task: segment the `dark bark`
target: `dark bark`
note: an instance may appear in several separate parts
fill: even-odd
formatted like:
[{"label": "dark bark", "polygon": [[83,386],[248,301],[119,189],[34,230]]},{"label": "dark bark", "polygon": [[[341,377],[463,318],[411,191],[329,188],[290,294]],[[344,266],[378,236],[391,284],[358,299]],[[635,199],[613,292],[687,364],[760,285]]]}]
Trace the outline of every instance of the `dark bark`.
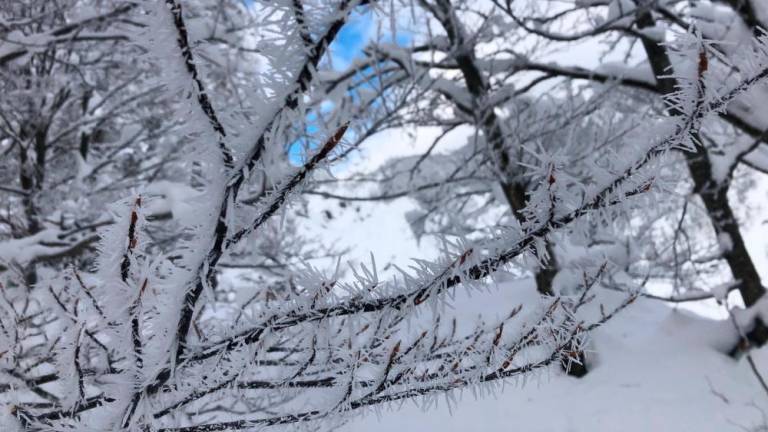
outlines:
[{"label": "dark bark", "polygon": [[[21,139],[30,141],[26,146],[19,142],[19,181],[22,189],[26,192],[22,200],[26,222],[25,235],[34,235],[40,232],[42,228],[39,211],[36,200],[43,178],[43,172],[45,161],[45,134],[41,132],[42,128],[32,126],[33,130],[31,134],[23,127],[20,134]],[[23,268],[25,283],[28,289],[32,289],[37,284],[36,263],[30,263]],[[30,157],[30,150],[33,146],[35,151],[35,158]]]},{"label": "dark bark", "polygon": [[[526,220],[521,212],[527,204],[526,191],[526,184],[520,180],[509,154],[499,120],[492,107],[485,106],[490,90],[487,80],[483,76],[476,64],[474,49],[472,45],[468,43],[449,0],[438,0],[435,8],[424,3],[441,22],[455,50],[455,61],[461,72],[468,90],[472,97],[478,124],[486,137],[489,146],[498,164],[498,168],[501,176],[500,184],[508,204],[515,218],[521,223]],[[546,295],[553,295],[552,283],[557,271],[557,265],[550,242],[546,242],[546,252],[549,258],[546,263],[536,270],[534,277],[539,293]]]}]

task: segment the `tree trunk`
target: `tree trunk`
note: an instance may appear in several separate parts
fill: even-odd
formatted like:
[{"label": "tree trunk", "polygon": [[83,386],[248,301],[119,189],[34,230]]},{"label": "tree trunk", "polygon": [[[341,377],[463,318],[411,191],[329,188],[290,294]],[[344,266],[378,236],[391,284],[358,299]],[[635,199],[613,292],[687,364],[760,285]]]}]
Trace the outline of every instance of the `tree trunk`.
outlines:
[{"label": "tree trunk", "polygon": [[[760,277],[746,247],[733,211],[727,198],[729,187],[729,178],[717,183],[713,176],[711,162],[706,148],[700,148],[696,153],[686,152],[685,157],[694,185],[694,192],[699,195],[707,210],[715,232],[719,239],[730,246],[723,249],[723,257],[728,265],[734,278],[740,282],[739,291],[747,307],[754,305],[765,293]],[[673,72],[670,60],[665,48],[654,41],[644,38],[642,42],[655,76],[665,78],[657,78],[657,84],[664,95],[670,94],[675,91],[677,84],[675,79],[668,76]],[[743,341],[730,352],[735,356],[750,344],[761,346],[768,341],[768,327],[757,317],[747,335],[748,341]],[[637,23],[639,28],[653,27],[656,22],[649,11],[644,11],[638,15]],[[682,115],[677,109],[671,107],[667,110],[673,115]]]},{"label": "tree trunk", "polygon": [[[508,204],[515,218],[522,223],[525,219],[521,212],[527,204],[526,193],[526,185],[517,179],[514,165],[510,158],[503,132],[497,115],[492,107],[486,105],[489,93],[489,84],[477,66],[473,46],[467,41],[459,21],[449,0],[437,0],[435,10],[425,2],[423,3],[442,24],[455,51],[455,59],[468,90],[472,97],[477,125],[482,130],[492,154],[496,159],[502,189]],[[534,277],[538,292],[543,295],[553,296],[552,282],[557,272],[557,263],[550,244],[546,242],[547,261],[535,270]],[[564,360],[562,364],[564,370],[570,375],[580,377],[585,375],[587,371],[585,365],[583,352],[575,350],[573,354],[579,362]]]}]

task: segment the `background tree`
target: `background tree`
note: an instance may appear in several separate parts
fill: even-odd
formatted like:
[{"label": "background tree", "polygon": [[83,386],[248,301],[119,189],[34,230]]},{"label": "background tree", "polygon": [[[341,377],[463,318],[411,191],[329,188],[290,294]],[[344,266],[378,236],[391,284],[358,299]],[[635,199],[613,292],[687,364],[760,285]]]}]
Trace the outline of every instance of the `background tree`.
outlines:
[{"label": "background tree", "polygon": [[[488,227],[524,225],[527,216],[522,210],[537,184],[534,172],[549,171],[553,182],[582,184],[596,181],[595,165],[605,167],[600,159],[613,152],[634,152],[638,145],[631,133],[660,112],[681,115],[679,101],[669,98],[681,84],[675,76],[699,69],[728,82],[744,46],[759,56],[761,6],[749,1],[721,2],[592,1],[588,2],[475,2],[434,0],[402,3],[390,10],[408,10],[412,13],[381,18],[406,21],[415,16],[410,27],[396,29],[411,39],[410,44],[393,44],[390,32],[368,44],[363,57],[347,70],[326,78],[328,94],[342,111],[362,100],[359,117],[366,122],[355,147],[361,146],[370,136],[389,129],[407,127],[437,127],[442,131],[422,155],[395,160],[375,173],[358,175],[347,180],[381,182],[381,192],[354,197],[322,187],[312,193],[344,199],[379,200],[411,195],[421,208],[408,216],[417,236],[429,233],[491,238],[497,234]],[[532,266],[539,292],[547,294],[573,289],[573,248],[599,261],[608,256],[620,266],[612,276],[614,289],[654,286],[657,291],[668,289],[674,302],[722,298],[737,289],[748,307],[757,303],[765,290],[742,233],[745,220],[737,215],[748,206],[733,206],[733,192],[744,191],[753,176],[764,174],[764,120],[752,107],[765,90],[762,86],[748,92],[697,133],[695,151],[679,148],[652,182],[668,191],[667,198],[650,207],[554,240]],[[676,57],[667,45],[674,34],[693,30],[714,41],[700,52],[701,61]],[[759,319],[747,326],[750,341],[761,346],[768,337],[764,323]],[[579,60],[571,52],[600,54]],[[457,148],[455,142],[466,136],[466,144]],[[721,277],[728,270],[733,278]]]},{"label": "background tree", "polygon": [[153,120],[159,114],[151,109],[164,103],[149,81],[150,64],[129,62],[141,52],[126,42],[129,34],[140,31],[140,27],[126,18],[133,6],[129,4],[93,4],[91,10],[76,10],[77,3],[15,2],[3,7],[3,98],[1,102],[3,167],[2,174],[4,211],[2,217],[2,237],[13,240],[2,243],[2,269],[21,272],[30,286],[37,282],[37,265],[53,262],[60,267],[76,263],[83,252],[93,248],[97,240],[96,229],[107,222],[101,203],[116,199],[126,190],[149,178],[164,179],[165,167],[172,160],[171,143],[162,143],[160,137],[170,126]]}]

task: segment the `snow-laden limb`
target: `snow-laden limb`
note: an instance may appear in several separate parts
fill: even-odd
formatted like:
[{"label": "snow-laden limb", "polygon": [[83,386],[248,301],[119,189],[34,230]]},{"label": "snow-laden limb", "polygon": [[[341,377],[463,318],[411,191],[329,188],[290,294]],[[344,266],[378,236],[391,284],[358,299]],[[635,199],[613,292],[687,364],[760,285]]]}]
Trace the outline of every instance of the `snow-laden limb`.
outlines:
[{"label": "snow-laden limb", "polygon": [[[523,168],[507,176],[527,184],[528,173],[553,162],[571,193],[563,194],[567,200],[579,197],[581,185],[608,178],[638,151],[645,150],[648,113],[667,108],[673,114],[698,96],[693,91],[685,102],[668,99],[678,86],[678,76],[690,80],[704,59],[703,88],[726,88],[765,66],[766,39],[749,6],[700,4],[689,13],[682,5],[649,3],[639,6],[624,2],[581,2],[573,6],[544,1],[508,5],[494,1],[495,7],[453,7],[453,21],[441,29],[438,2],[410,10],[432,25],[427,32],[414,27],[418,42],[392,48],[386,36],[366,47],[365,57],[329,79],[332,96],[344,108],[362,87],[383,85],[386,93],[410,101],[399,105],[382,96],[381,106],[355,114],[371,122],[365,136],[406,125],[423,132],[436,127],[453,139],[438,140],[417,156],[401,158],[370,174],[362,172],[311,193],[344,201],[386,200],[406,196],[416,200],[420,208],[410,213],[407,220],[417,235],[493,236],[494,224],[515,225],[502,215],[506,200],[502,189],[493,184],[507,175],[497,170],[503,159],[482,149],[498,139],[483,124],[497,114],[504,129],[504,149]],[[569,233],[553,247],[554,251],[572,240],[625,243],[639,261],[626,266],[637,284],[650,276],[650,286],[671,284],[674,290],[719,285],[729,270],[741,283],[739,290],[747,302],[753,302],[764,292],[754,268],[757,262],[742,245],[750,240],[737,234],[749,224],[735,217],[744,203],[732,201],[734,189],[743,194],[754,173],[735,170],[743,164],[760,170],[767,122],[759,101],[766,98],[764,85],[755,85],[697,128],[694,153],[680,147],[661,163],[653,186],[665,190],[663,199],[653,194],[649,208],[620,212],[600,221],[601,226],[578,231],[576,240]],[[481,81],[489,83],[488,97],[477,101],[475,109],[469,109],[470,84],[462,82],[462,63],[472,64]],[[380,183],[380,193],[351,195],[330,190],[332,186],[364,182]],[[607,16],[618,17],[623,7],[625,28],[612,34],[589,34]],[[699,32],[699,40],[687,40],[688,52],[678,56],[667,38],[687,32]],[[609,59],[567,58],[561,52],[604,50]],[[708,250],[726,232],[732,248]],[[474,132],[458,150],[455,146],[466,134],[452,132],[459,127]],[[633,48],[640,42],[647,53],[638,62]],[[462,26],[467,43],[450,43]],[[640,236],[625,224],[645,224]],[[349,100],[340,97],[339,85],[350,90]],[[474,13],[487,17],[482,25],[471,18]],[[608,48],[598,48],[606,39],[615,42]],[[705,209],[697,207],[699,197],[704,200]],[[697,291],[690,298],[708,298]],[[535,183],[529,183],[524,192],[531,192]],[[420,90],[408,89],[401,79]],[[568,43],[573,38],[580,39],[579,45]]]},{"label": "snow-laden limb", "polygon": [[[344,281],[338,268],[331,275],[310,266],[291,274],[288,288],[263,302],[243,301],[236,315],[217,309],[215,287],[221,260],[248,237],[262,235],[269,219],[286,212],[291,201],[340,146],[347,124],[324,130],[324,142],[311,145],[311,156],[299,167],[285,170],[249,204],[240,196],[254,172],[268,172],[268,153],[292,135],[292,122],[304,125],[305,103],[317,89],[316,73],[330,43],[358,2],[341,1],[330,11],[310,2],[291,2],[267,8],[271,17],[293,32],[279,49],[302,53],[298,62],[273,64],[288,77],[265,102],[252,140],[237,152],[206,88],[178,1],[169,0],[171,9],[150,18],[155,57],[171,54],[166,87],[197,92],[185,106],[193,115],[186,130],[202,195],[195,207],[178,254],[168,260],[153,247],[143,195],[137,194],[115,206],[116,216],[103,236],[96,274],[46,272],[29,295],[24,284],[0,285],[0,341],[15,348],[1,351],[3,392],[17,398],[11,427],[40,430],[214,431],[309,422],[333,423],[364,408],[412,398],[454,397],[463,389],[483,391],[511,379],[526,380],[554,365],[568,370],[581,364],[590,333],[630,305],[639,294],[632,292],[616,304],[604,305],[593,294],[612,263],[584,269],[575,295],[541,296],[535,304],[511,305],[500,320],[482,316],[474,326],[453,319],[446,305],[456,290],[484,289],[486,280],[517,261],[545,262],[547,241],[580,222],[599,221],[633,205],[633,198],[653,194],[664,159],[675,150],[695,150],[702,124],[727,108],[728,104],[768,78],[766,59],[722,87],[708,77],[707,57],[700,38],[683,39],[680,53],[694,68],[675,77],[681,86],[667,96],[674,115],[652,124],[657,133],[646,133],[633,149],[581,182],[557,154],[535,153],[538,163],[530,163],[528,194],[513,228],[498,229],[493,240],[447,242],[445,254],[436,261],[415,261],[411,269],[390,280],[381,280],[376,262],[353,269],[353,279]],[[476,119],[483,127],[492,151],[489,167],[506,151],[504,121],[487,102],[490,95],[486,82],[471,80],[480,70],[468,53],[459,51],[468,91],[460,99],[480,110]],[[463,49],[464,30],[452,22],[452,9],[436,12],[454,32],[452,48]],[[269,289],[259,280],[250,282],[256,292]],[[501,173],[513,171],[509,153]],[[594,303],[597,314],[583,314]],[[442,86],[436,91],[459,96]]]},{"label": "snow-laden limb", "polygon": [[[225,182],[213,183],[210,193],[219,198],[218,213],[206,225],[214,227],[211,231],[213,235],[207,242],[206,252],[192,266],[196,267],[182,302],[181,311],[173,343],[175,353],[168,363],[173,364],[180,361],[186,349],[187,339],[200,296],[206,287],[213,285],[217,262],[230,247],[277,212],[285,201],[286,194],[299,185],[318,164],[339,142],[345,128],[341,129],[302,170],[288,178],[286,185],[276,192],[276,198],[252,226],[233,233],[229,225],[232,218],[230,214],[238,198],[239,193],[250,172],[261,159],[266,142],[296,106],[298,98],[307,89],[312,78],[311,72],[318,64],[329,44],[343,24],[353,5],[343,2],[339,7],[340,14],[330,23],[326,32],[309,51],[299,68],[292,76],[293,81],[285,91],[284,99],[273,105],[256,140],[242,161],[229,173]],[[225,165],[231,165],[226,145],[221,140],[225,135],[200,82],[190,53],[180,9],[172,7],[174,23],[179,34],[178,38],[182,54],[186,55],[185,62],[199,93],[198,101],[201,110],[208,118],[213,129],[220,136],[219,147],[223,152]],[[171,375],[171,369],[167,367],[159,372],[153,382],[148,387],[148,391],[153,394]],[[133,413],[143,391],[135,394],[128,412]],[[132,414],[125,417],[124,426],[131,420]]]},{"label": "snow-laden limb", "polygon": [[[482,359],[495,358],[492,353],[500,342],[502,322],[491,326],[491,330],[476,330],[458,340],[442,341],[443,350],[428,350],[425,359],[428,363],[442,360],[451,373],[446,380],[438,365],[436,373],[429,366],[401,365],[397,361],[418,351],[420,345],[426,345],[428,333],[405,345],[401,342],[387,343],[397,325],[424,304],[434,304],[449,288],[488,276],[508,262],[536,246],[536,242],[553,231],[589,214],[623,202],[626,198],[646,191],[650,188],[640,170],[673,147],[690,147],[692,133],[705,116],[715,112],[746,88],[768,75],[768,71],[761,71],[728,91],[721,97],[691,99],[694,105],[685,109],[685,116],[674,121],[671,135],[648,146],[641,158],[627,165],[623,173],[611,181],[601,185],[576,209],[561,214],[548,212],[546,218],[533,211],[526,231],[513,247],[497,250],[485,258],[478,258],[480,246],[473,246],[441,266],[424,263],[415,276],[404,275],[406,285],[416,288],[393,296],[377,297],[374,293],[388,290],[374,274],[360,275],[356,285],[345,287],[351,292],[349,300],[336,303],[329,298],[324,301],[310,300],[300,293],[292,302],[299,302],[299,307],[287,306],[264,311],[264,323],[237,335],[190,353],[175,365],[176,373],[186,375],[185,370],[205,382],[214,381],[209,390],[198,390],[171,405],[175,410],[206,396],[235,387],[245,389],[335,388],[341,395],[329,408],[250,420],[240,420],[171,430],[222,430],[314,420],[375,404],[455,389],[481,382],[492,381],[530,372],[565,359],[575,340],[612,316],[614,312],[606,313],[600,321],[593,323],[580,323],[571,318],[587,298],[587,288],[565,308],[566,315],[554,319],[553,314],[561,308],[561,300],[555,300],[544,311],[534,329],[545,323],[548,331],[535,333],[551,335],[554,339],[541,344],[549,348],[542,357],[514,367],[509,367],[522,346],[528,346],[529,331],[508,345],[501,369],[489,372],[477,364],[461,365],[470,353],[482,352]],[[310,380],[298,378],[310,369],[298,362],[299,373],[286,380],[274,382],[247,380],[248,373],[243,360],[257,355],[256,364],[271,364],[270,356],[258,353],[271,346],[279,356],[280,333],[299,331],[294,337],[312,341],[306,364],[320,363],[321,359],[352,376],[314,378]],[[317,333],[316,325],[327,326],[343,316],[357,323],[355,334],[367,342],[358,349],[336,357],[317,348],[319,339],[331,344],[335,338]],[[217,368],[235,374],[233,378],[215,379],[201,375],[208,361],[214,361]],[[379,378],[359,378],[354,375],[378,363],[381,370]],[[702,90],[697,81],[682,90],[675,100],[687,101],[689,92]],[[174,388],[187,388],[191,384],[173,380],[168,383],[171,396]],[[476,348],[482,339],[491,344],[482,349]],[[335,279],[322,282],[330,288],[338,283]],[[171,411],[164,409],[156,414],[162,418]],[[551,183],[545,180],[541,190],[545,192]],[[617,311],[629,304],[634,297],[630,297]],[[356,317],[361,314],[373,314],[370,318]],[[308,329],[313,329],[311,334],[299,336]],[[334,343],[347,344],[346,337]]]},{"label": "snow-laden limb", "polygon": [[0,65],[10,62],[15,61],[37,50],[45,50],[58,44],[62,44],[83,41],[118,39],[126,39],[124,34],[111,34],[107,32],[99,32],[89,33],[84,30],[90,27],[96,27],[104,23],[127,14],[136,8],[136,4],[132,2],[125,2],[125,4],[120,4],[112,10],[105,12],[82,17],[78,20],[41,33],[32,34],[12,33],[0,43]]},{"label": "snow-laden limb", "polygon": [[[265,326],[244,332],[212,347],[205,349],[198,355],[202,358],[209,358],[240,344],[255,343],[266,328],[282,329],[307,321],[312,321],[330,317],[349,315],[359,312],[372,312],[389,308],[398,309],[405,305],[419,305],[431,297],[440,295],[446,290],[467,281],[484,278],[536,246],[537,242],[555,231],[595,211],[601,211],[625,202],[628,198],[649,191],[651,186],[645,179],[642,169],[664,155],[672,148],[691,148],[694,144],[691,136],[705,116],[715,113],[743,91],[761,80],[768,78],[768,67],[753,76],[749,77],[722,96],[705,103],[696,103],[686,117],[676,122],[674,133],[649,146],[639,159],[627,164],[625,170],[611,181],[597,187],[579,207],[563,214],[547,218],[535,217],[528,222],[528,230],[517,239],[506,239],[499,244],[512,242],[513,246],[500,247],[487,258],[475,259],[477,246],[470,247],[444,267],[410,291],[394,296],[366,301],[355,300],[303,314],[290,314],[283,320],[272,320]],[[699,87],[693,86],[680,90],[682,94]],[[486,246],[485,250],[495,250]],[[686,96],[679,96],[683,101]]]},{"label": "snow-laden limb", "polygon": [[[163,334],[164,328],[156,326],[161,322],[153,318],[157,310],[169,310],[169,300],[173,300],[173,292],[164,291],[170,286],[169,282],[171,274],[167,264],[162,257],[156,262],[142,258],[131,248],[126,249],[121,240],[125,238],[127,232],[137,228],[137,224],[131,224],[127,227],[121,225],[121,217],[107,218],[106,225],[111,225],[110,232],[115,234],[107,241],[103,242],[104,251],[100,266],[103,270],[99,276],[99,282],[77,275],[77,282],[69,284],[70,288],[78,288],[82,290],[74,297],[60,295],[58,287],[62,281],[55,281],[57,289],[51,294],[61,299],[60,303],[67,307],[61,308],[65,319],[71,318],[73,306],[67,302],[77,299],[73,309],[83,306],[77,297],[84,296],[91,300],[95,310],[100,311],[101,321],[101,326],[98,330],[94,330],[93,334],[103,331],[108,333],[115,331],[110,339],[111,343],[120,345],[118,341],[128,341],[127,347],[133,345],[135,352],[138,345],[130,343],[131,337],[127,339],[115,336],[137,335],[136,328],[148,325],[155,328],[149,332],[148,346],[143,345],[141,351],[148,356],[143,363],[147,364],[150,371],[155,363],[167,360],[165,349],[162,342],[166,338]],[[297,81],[308,81],[299,83],[304,86],[308,86],[312,77],[306,73],[316,67],[322,57],[329,43],[333,38],[343,22],[346,15],[349,11],[345,10],[341,17],[335,16],[334,20],[338,21],[331,26],[333,30],[329,35],[319,41],[316,49],[303,65],[298,68],[298,76]],[[78,402],[75,406],[65,412],[53,412],[40,418],[44,421],[57,419],[65,420],[78,412],[102,406],[103,401],[121,404],[127,400],[124,392],[116,391],[120,397],[108,396],[91,396]],[[200,220],[181,208],[172,203],[167,206],[155,200],[149,200],[150,207],[159,208],[167,208],[173,211],[175,217],[179,213],[184,213],[179,219],[182,223],[189,224]],[[41,390],[39,386],[56,381],[56,374],[46,374],[46,379],[26,380],[21,381],[28,383],[32,392],[42,394],[53,403],[57,398],[48,392]],[[8,302],[8,307],[14,314],[18,313],[15,308],[19,306],[21,299],[16,297],[17,291],[20,284],[13,279],[9,288],[13,290]],[[300,176],[289,179],[287,189],[282,190],[280,205],[285,198],[285,194],[298,186],[307,174],[306,169]],[[108,374],[125,374],[126,377],[130,377],[130,370],[115,364],[110,360],[106,368]],[[122,329],[116,322],[125,323],[125,320],[112,321],[115,316],[125,316],[126,312],[133,317],[128,319],[130,329]],[[280,122],[289,123],[293,113],[288,113],[291,115],[276,115]],[[233,176],[242,182],[246,174],[243,168]],[[33,236],[32,240],[38,240],[42,237],[46,237],[52,233],[45,230],[44,234]],[[131,295],[138,292],[146,294],[140,303],[137,298]],[[15,334],[16,338],[12,344],[21,347],[18,343],[19,337],[24,338],[24,334]],[[44,319],[42,323],[37,321],[33,322],[34,326],[45,326],[49,324]],[[172,189],[169,195],[174,195],[178,188],[165,188],[164,194]],[[144,324],[134,325],[140,320],[136,318],[144,314]],[[259,139],[263,144],[266,139],[264,136],[267,132],[262,131]],[[18,246],[22,244],[13,239],[8,246]],[[135,242],[133,238],[128,241],[128,245],[135,243],[142,244],[147,244],[141,241]],[[193,135],[198,132],[194,126],[187,130]],[[111,253],[115,249],[129,252],[121,253],[115,255]],[[12,257],[21,258],[18,253],[15,251],[10,253]],[[94,373],[91,371],[87,376],[101,375],[103,371]],[[34,247],[24,248],[22,252],[34,251]],[[266,124],[264,129],[273,129],[273,124]],[[198,195],[192,199],[200,202],[202,198]],[[256,159],[250,158],[248,163],[255,164]],[[93,341],[97,345],[104,345],[103,341]],[[291,111],[280,108],[274,111],[280,113],[280,111]],[[286,92],[290,95],[296,93],[290,89]],[[277,209],[272,209],[268,217],[275,213]],[[124,305],[131,305],[130,310],[125,310]],[[93,320],[89,325],[96,325],[97,320]],[[11,278],[15,275],[5,274],[4,276]],[[174,89],[177,85],[170,85],[170,90]],[[45,310],[36,313],[43,316]],[[120,274],[120,279],[115,278],[116,274]],[[118,362],[123,361],[118,354]],[[277,135],[274,130],[268,133]],[[168,76],[169,80],[173,80],[173,76]],[[131,377],[128,381],[137,381]],[[161,27],[155,27],[151,30],[156,30]],[[160,163],[154,166],[163,167]],[[115,271],[116,267],[120,269],[117,273]],[[333,150],[331,145],[327,150]],[[95,290],[91,284],[96,284]],[[71,283],[75,279],[69,278]],[[156,35],[161,36],[162,31]],[[150,187],[149,190],[158,189]],[[169,319],[164,323],[168,325]],[[76,235],[81,231],[75,231]],[[173,305],[174,309],[179,305]],[[83,350],[83,356],[87,355]],[[339,143],[337,139],[334,144]],[[36,316],[32,314],[29,318]],[[125,418],[129,420],[130,415]],[[133,336],[134,341],[138,340]],[[46,249],[46,253],[51,251]],[[176,287],[176,292],[180,289]],[[276,122],[273,118],[272,123]],[[91,294],[92,289],[95,293]],[[12,357],[8,355],[7,359]]]},{"label": "snow-laden limb", "polygon": [[193,82],[195,90],[197,94],[198,106],[210,123],[211,127],[218,136],[218,145],[225,168],[229,169],[233,169],[233,162],[231,150],[224,140],[227,134],[217,115],[207,94],[196,65],[183,16],[181,4],[174,0],[167,0],[166,4],[172,16],[174,26],[177,32],[177,40],[182,57]]},{"label": "snow-laden limb", "polygon": [[[98,231],[115,223],[115,219],[109,213],[92,222],[65,229],[61,225],[53,224],[34,234],[23,237],[4,240],[0,241],[0,273],[13,268],[23,268],[31,264],[58,260],[64,257],[80,255],[82,251],[95,249],[100,239]],[[182,220],[198,192],[182,184],[168,181],[157,181],[145,189],[149,196],[148,208],[146,212],[147,217],[155,219],[173,219]]]},{"label": "snow-laden limb", "polygon": [[[4,271],[13,266],[23,267],[29,264],[77,253],[80,249],[90,247],[97,242],[100,237],[96,234],[79,228],[68,232],[52,227],[26,237],[17,239],[11,239],[0,242],[0,271]],[[95,231],[96,227],[104,223],[99,223],[91,229]]]},{"label": "snow-laden limb", "polygon": [[[161,430],[176,431],[239,430],[261,425],[266,426],[320,420],[337,413],[356,411],[374,405],[420,396],[425,397],[483,383],[488,383],[534,372],[551,364],[570,360],[569,351],[575,341],[585,343],[584,334],[608,320],[611,316],[631,303],[634,297],[630,297],[613,311],[592,323],[574,323],[570,318],[589,300],[588,293],[599,277],[585,278],[585,290],[579,298],[569,300],[553,298],[545,303],[538,314],[530,323],[530,329],[505,330],[505,324],[512,329],[516,328],[512,322],[522,309],[514,308],[506,318],[492,325],[478,327],[465,336],[454,340],[455,327],[447,337],[438,336],[440,329],[439,320],[431,330],[425,330],[409,343],[400,340],[389,344],[380,343],[379,353],[364,352],[366,363],[361,363],[359,351],[350,364],[341,364],[339,370],[351,371],[348,378],[343,373],[306,380],[270,381],[250,381],[234,384],[237,389],[286,389],[297,388],[310,389],[343,388],[341,400],[331,406],[330,410],[321,409],[280,416],[177,428],[167,428]],[[380,369],[377,378],[367,379],[354,377],[355,372],[364,366],[369,367],[377,363]],[[532,358],[522,352],[542,350]],[[164,410],[159,413],[164,415],[168,412]],[[365,333],[364,328],[357,336]],[[513,338],[508,335],[518,333]]]}]

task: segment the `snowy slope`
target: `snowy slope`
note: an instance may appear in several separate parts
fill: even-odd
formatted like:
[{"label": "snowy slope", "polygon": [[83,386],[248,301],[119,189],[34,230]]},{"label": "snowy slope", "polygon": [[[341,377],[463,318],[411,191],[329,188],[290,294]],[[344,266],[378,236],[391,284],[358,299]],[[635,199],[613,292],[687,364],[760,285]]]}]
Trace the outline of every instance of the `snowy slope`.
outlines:
[{"label": "snowy slope", "polygon": [[[746,361],[736,362],[720,352],[735,335],[730,322],[707,319],[653,300],[639,300],[619,316],[595,333],[590,375],[582,379],[568,377],[554,369],[533,382],[509,384],[498,394],[475,398],[471,392],[464,392],[459,403],[448,406],[443,399],[440,404],[425,411],[413,402],[385,407],[381,412],[368,412],[343,428],[343,432],[422,432],[426,431],[455,432],[474,431],[501,432],[522,431],[561,432],[654,431],[658,432],[767,430],[757,428],[764,421],[762,411],[768,417],[768,397],[754,377]],[[479,310],[531,300],[532,288],[507,283],[494,292],[457,300],[464,310],[458,315],[466,318],[475,317]],[[768,374],[768,351],[764,349],[754,354],[764,374]],[[599,297],[616,295],[603,291]]]}]

